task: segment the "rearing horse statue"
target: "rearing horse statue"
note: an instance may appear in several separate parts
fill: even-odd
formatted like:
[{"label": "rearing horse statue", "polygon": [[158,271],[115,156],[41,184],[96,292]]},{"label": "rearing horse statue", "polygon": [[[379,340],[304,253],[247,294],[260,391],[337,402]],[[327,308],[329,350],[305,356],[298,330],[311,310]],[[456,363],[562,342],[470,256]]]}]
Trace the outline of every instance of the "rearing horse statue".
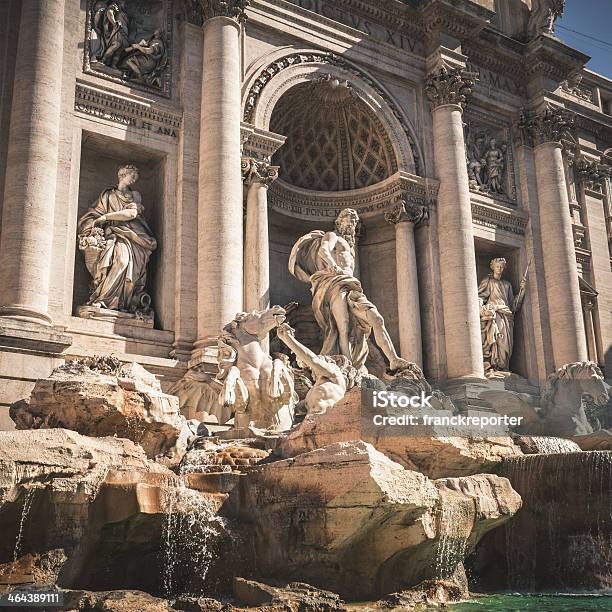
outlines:
[{"label": "rearing horse statue", "polygon": [[219,338],[219,372],[217,379],[222,385],[218,400],[220,405],[234,412],[235,428],[254,426],[254,427],[282,431],[292,427],[294,407],[299,398],[294,390],[293,372],[279,359],[273,359],[262,347],[262,342],[271,330],[285,321],[285,310],[279,306],[274,306],[264,311],[254,311],[247,313],[238,313],[232,322],[224,327],[224,332]]}]

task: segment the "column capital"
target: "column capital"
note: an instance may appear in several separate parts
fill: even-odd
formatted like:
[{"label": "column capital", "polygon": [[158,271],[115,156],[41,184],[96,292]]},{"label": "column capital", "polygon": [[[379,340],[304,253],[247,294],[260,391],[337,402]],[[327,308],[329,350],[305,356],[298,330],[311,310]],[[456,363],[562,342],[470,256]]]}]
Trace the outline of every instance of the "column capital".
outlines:
[{"label": "column capital", "polygon": [[605,179],[612,176],[612,167],[601,160],[590,160],[580,153],[575,158],[573,162],[579,182],[588,189],[601,192]]},{"label": "column capital", "polygon": [[427,75],[425,83],[425,92],[434,110],[442,105],[457,105],[464,109],[472,93],[475,82],[473,78],[466,72],[460,68],[450,67],[442,65]]},{"label": "column capital", "polygon": [[394,203],[392,208],[385,213],[385,220],[393,225],[397,225],[404,222],[412,223],[416,226],[426,222],[429,217],[429,212],[427,206],[410,203],[400,197]]},{"label": "column capital", "polygon": [[235,20],[239,23],[246,20],[246,9],[250,3],[250,0],[183,0],[183,9],[186,21],[193,24],[201,26],[209,19],[216,17],[227,17]]},{"label": "column capital", "polygon": [[557,143],[561,144],[564,139],[571,138],[575,123],[575,114],[562,108],[556,107],[550,107],[539,113],[529,113],[523,110],[514,126],[514,131],[517,142],[521,145],[533,147],[547,143]]},{"label": "column capital", "polygon": [[280,166],[274,166],[265,161],[259,160],[249,157],[243,157],[241,163],[241,171],[244,182],[249,186],[254,183],[259,183],[268,188],[278,177]]}]

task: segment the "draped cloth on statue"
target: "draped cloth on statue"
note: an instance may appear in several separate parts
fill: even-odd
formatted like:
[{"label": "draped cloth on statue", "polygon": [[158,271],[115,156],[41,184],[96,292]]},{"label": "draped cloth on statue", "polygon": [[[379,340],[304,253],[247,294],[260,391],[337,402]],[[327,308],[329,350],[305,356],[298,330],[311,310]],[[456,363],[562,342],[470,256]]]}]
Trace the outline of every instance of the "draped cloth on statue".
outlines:
[{"label": "draped cloth on statue", "polygon": [[315,318],[324,335],[324,340],[320,355],[336,355],[341,354],[339,343],[339,331],[331,309],[331,302],[340,297],[346,301],[350,319],[350,334],[351,360],[354,367],[358,369],[364,367],[368,354],[367,339],[371,332],[371,327],[355,316],[354,312],[375,308],[365,295],[358,279],[351,275],[330,270],[318,252],[326,232],[315,230],[297,240],[291,252],[289,263],[289,270],[298,280],[310,284],[313,297],[312,307]]},{"label": "draped cloth on statue", "polygon": [[507,280],[499,279],[490,276],[482,280],[478,292],[484,306],[481,310],[481,327],[485,368],[500,371],[509,371],[509,363],[513,348],[514,311],[516,306],[512,286]]},{"label": "draped cloth on statue", "polygon": [[129,312],[135,312],[148,305],[143,302],[143,298],[148,299],[146,292],[146,268],[150,255],[158,246],[146,221],[142,215],[144,208],[140,202],[140,194],[136,192],[123,192],[116,189],[106,189],[99,197],[97,201],[79,221],[78,232],[80,236],[90,236],[94,227],[94,221],[105,214],[126,210],[137,210],[138,216],[130,221],[110,221],[104,224],[104,246],[90,269],[93,279],[93,292],[88,300],[88,305],[99,305],[104,308]]}]

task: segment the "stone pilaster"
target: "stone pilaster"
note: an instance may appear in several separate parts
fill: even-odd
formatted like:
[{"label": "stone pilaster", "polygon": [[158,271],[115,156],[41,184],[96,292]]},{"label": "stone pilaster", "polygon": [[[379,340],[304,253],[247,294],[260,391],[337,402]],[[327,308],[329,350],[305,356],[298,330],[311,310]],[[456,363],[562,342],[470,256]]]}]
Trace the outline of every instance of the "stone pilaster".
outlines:
[{"label": "stone pilaster", "polygon": [[564,165],[561,140],[573,129],[573,116],[563,109],[549,108],[540,113],[522,116],[519,124],[518,131],[524,143],[534,147],[534,156],[540,217],[542,225],[542,250],[554,362],[555,369],[568,363],[586,360],[588,356],[584,329],[571,215]]},{"label": "stone pilaster", "polygon": [[392,209],[385,214],[385,219],[395,226],[396,276],[398,308],[398,315],[401,357],[422,367],[423,363],[419,291],[417,271],[415,240],[414,232],[415,226],[425,221],[428,217],[428,209],[424,206],[410,205],[401,199],[394,204]]},{"label": "stone pilaster", "polygon": [[47,325],[53,323],[48,311],[55,201],[57,177],[60,111],[62,91],[62,52],[64,36],[64,0],[23,0],[15,74],[2,218],[2,234],[0,240],[0,316]]},{"label": "stone pilaster", "polygon": [[475,257],[469,185],[466,163],[462,113],[471,93],[474,83],[459,67],[450,68],[443,64],[437,66],[427,77],[425,91],[430,101],[433,115],[434,151],[436,171],[440,184],[438,195],[438,229],[440,268],[448,378],[484,378]]},{"label": "stone pilaster", "polygon": [[196,349],[212,344],[222,329],[243,307],[243,230],[240,121],[241,117],[241,86],[240,23],[245,17],[246,0],[199,0],[203,25],[203,65],[200,134],[198,217],[198,337]]},{"label": "stone pilaster", "polygon": [[246,311],[257,310],[264,310],[270,306],[269,252],[267,196],[268,188],[277,177],[279,168],[271,165],[267,162],[246,158],[243,162],[243,173],[247,190],[246,230],[245,241],[244,270],[244,285],[245,307]]}]

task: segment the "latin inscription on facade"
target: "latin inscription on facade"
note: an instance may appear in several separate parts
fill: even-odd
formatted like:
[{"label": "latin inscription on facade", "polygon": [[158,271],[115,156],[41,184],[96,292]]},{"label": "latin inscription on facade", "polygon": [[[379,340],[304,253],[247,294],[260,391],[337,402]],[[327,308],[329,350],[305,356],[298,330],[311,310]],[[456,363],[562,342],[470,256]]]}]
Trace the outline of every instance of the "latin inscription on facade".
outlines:
[{"label": "latin inscription on facade", "polygon": [[505,76],[467,62],[466,69],[467,71],[475,74],[477,78],[477,85],[485,89],[495,89],[503,91],[516,96],[525,96],[526,92],[524,86]]},{"label": "latin inscription on facade", "polygon": [[77,112],[96,117],[131,128],[138,129],[153,135],[177,138],[181,123],[180,117],[167,112],[154,110],[146,106],[105,93],[93,88],[78,84],[76,88],[75,103],[74,107]]},{"label": "latin inscription on facade", "polygon": [[423,54],[423,44],[395,30],[390,29],[380,24],[371,21],[361,16],[352,13],[343,8],[337,6],[332,2],[325,2],[322,0],[287,0],[290,2],[305,9],[363,32],[376,41],[390,44],[401,50],[413,53]]}]

